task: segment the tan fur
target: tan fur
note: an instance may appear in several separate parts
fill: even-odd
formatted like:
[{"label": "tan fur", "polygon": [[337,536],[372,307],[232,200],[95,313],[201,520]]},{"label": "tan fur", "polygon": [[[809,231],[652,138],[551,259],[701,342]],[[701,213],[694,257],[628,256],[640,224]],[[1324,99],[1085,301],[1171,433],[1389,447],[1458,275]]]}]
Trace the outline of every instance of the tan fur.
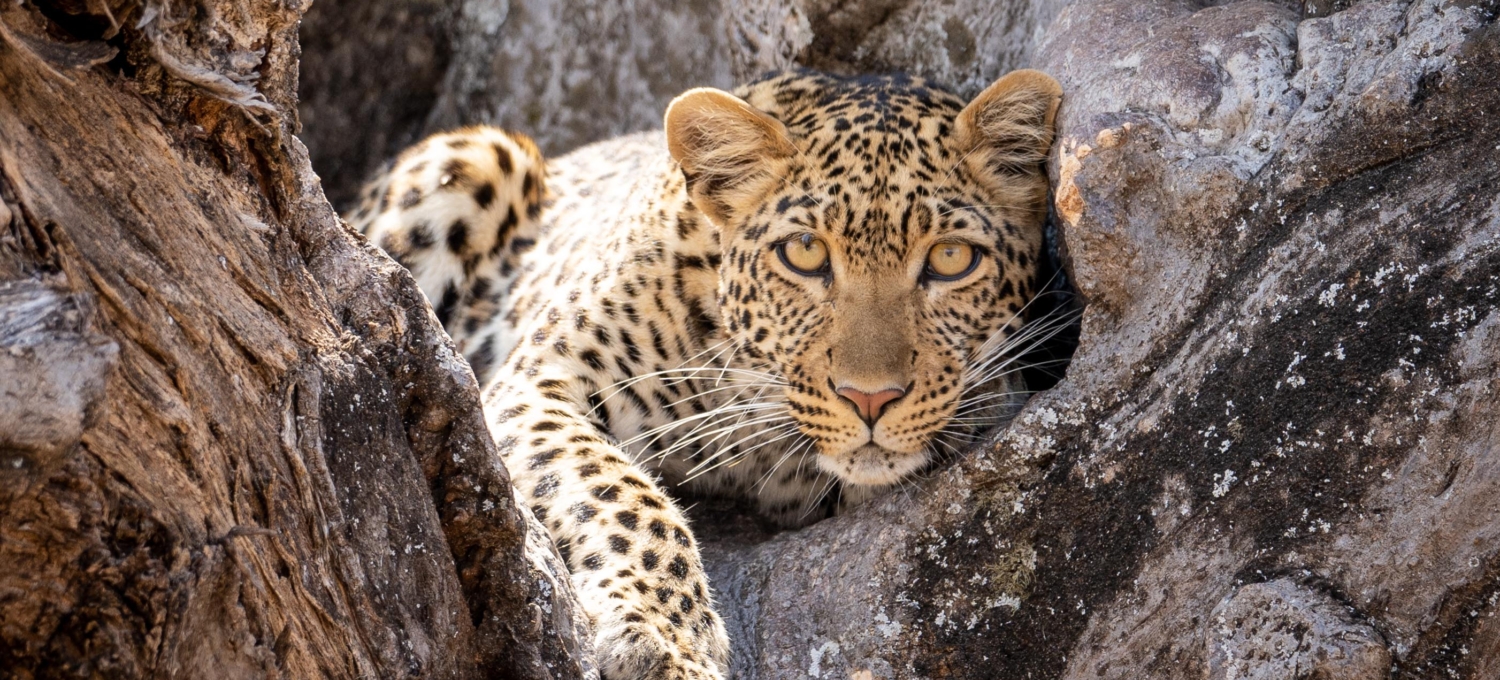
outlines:
[{"label": "tan fur", "polygon": [[[732,95],[712,88],[697,88],[681,95],[669,104],[664,119],[668,150],[688,176],[695,178],[692,199],[715,223],[724,224],[728,210],[752,203],[772,188],[784,170],[783,162],[795,152],[784,124]],[[715,187],[715,192],[703,191],[702,187]]]},{"label": "tan fur", "polygon": [[986,184],[1003,200],[1017,204],[1033,204],[1044,197],[1047,188],[1041,167],[1052,144],[1056,115],[1061,99],[1061,87],[1053,78],[1039,71],[1024,69],[1011,72],[988,87],[965,107],[958,117],[955,133],[963,145],[971,149],[967,161],[979,176],[985,176],[984,168],[1002,168],[1014,176]]}]

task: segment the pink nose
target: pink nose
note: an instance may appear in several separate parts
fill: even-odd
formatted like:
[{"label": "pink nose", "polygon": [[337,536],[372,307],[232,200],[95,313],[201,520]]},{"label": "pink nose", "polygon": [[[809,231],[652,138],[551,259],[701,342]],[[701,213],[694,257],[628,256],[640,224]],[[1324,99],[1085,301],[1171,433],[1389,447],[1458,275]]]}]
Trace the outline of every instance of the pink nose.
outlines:
[{"label": "pink nose", "polygon": [[906,392],[902,389],[888,389],[870,393],[847,387],[838,389],[836,393],[851,403],[855,408],[862,420],[872,427],[880,417],[885,406],[891,402],[903,397]]}]

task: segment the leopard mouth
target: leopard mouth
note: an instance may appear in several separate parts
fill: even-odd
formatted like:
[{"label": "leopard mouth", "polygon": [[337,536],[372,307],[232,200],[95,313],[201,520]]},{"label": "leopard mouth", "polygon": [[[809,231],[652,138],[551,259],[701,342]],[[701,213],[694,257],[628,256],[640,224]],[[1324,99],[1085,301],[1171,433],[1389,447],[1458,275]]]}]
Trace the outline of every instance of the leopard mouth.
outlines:
[{"label": "leopard mouth", "polygon": [[929,456],[923,451],[908,453],[894,451],[873,443],[868,443],[852,451],[835,456],[820,454],[817,459],[820,468],[851,484],[880,487],[895,484],[925,466]]}]

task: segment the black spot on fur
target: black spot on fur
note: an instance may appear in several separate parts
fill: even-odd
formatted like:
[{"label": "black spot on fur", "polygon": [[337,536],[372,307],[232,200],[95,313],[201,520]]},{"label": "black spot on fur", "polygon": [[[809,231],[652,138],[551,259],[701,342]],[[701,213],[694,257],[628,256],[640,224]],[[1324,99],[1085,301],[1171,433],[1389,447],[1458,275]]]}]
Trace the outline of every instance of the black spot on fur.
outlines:
[{"label": "black spot on fur", "polygon": [[537,470],[545,467],[563,453],[563,449],[555,448],[532,455],[529,461],[529,470]]},{"label": "black spot on fur", "polygon": [[473,192],[473,198],[480,209],[485,210],[492,204],[495,197],[495,189],[492,183],[486,182]]},{"label": "black spot on fur", "polygon": [[679,579],[685,578],[688,573],[688,565],[685,559],[680,554],[671,560],[668,567],[668,571],[675,577]]},{"label": "black spot on fur", "polygon": [[522,191],[527,203],[526,209],[528,217],[534,220],[539,217],[541,209],[540,194],[538,185],[538,181],[534,173],[529,172],[524,176]]},{"label": "black spot on fur", "polygon": [[468,180],[471,170],[469,166],[461,160],[457,159],[452,159],[443,165],[439,183],[442,187],[455,187],[464,184]]},{"label": "black spot on fur", "polygon": [[560,478],[554,473],[549,473],[541,477],[538,481],[532,493],[533,498],[540,499],[549,498],[555,494],[560,484]]},{"label": "black spot on fur", "polygon": [[497,144],[492,147],[496,155],[497,166],[503,174],[508,175],[514,171],[513,161],[509,152],[503,147]]},{"label": "black spot on fur", "polygon": [[408,209],[417,205],[423,197],[421,191],[414,187],[407,190],[401,197],[398,202],[398,207],[402,209]]},{"label": "black spot on fur", "polygon": [[454,310],[459,300],[460,296],[455,282],[450,281],[445,288],[435,312],[441,324],[447,326],[452,316]]},{"label": "black spot on fur", "polygon": [[419,222],[414,224],[408,229],[407,236],[407,243],[410,249],[414,251],[429,248],[435,243],[435,239],[429,226],[424,222]]},{"label": "black spot on fur", "polygon": [[582,502],[573,504],[569,509],[569,513],[580,523],[585,523],[596,517],[599,511],[595,506]]},{"label": "black spot on fur", "polygon": [[618,554],[624,554],[628,553],[631,547],[631,543],[628,539],[621,535],[616,534],[608,537],[609,546],[612,551]]},{"label": "black spot on fur", "polygon": [[711,337],[717,331],[718,321],[706,311],[704,307],[697,299],[690,297],[685,301],[688,308],[688,322],[695,338],[701,340]]},{"label": "black spot on fur", "polygon": [[447,247],[452,252],[458,255],[462,255],[466,253],[468,249],[468,234],[469,228],[466,222],[461,220],[455,220],[449,228],[446,240]]},{"label": "black spot on fur", "polygon": [[594,419],[601,430],[605,431],[609,431],[610,427],[610,418],[608,410],[605,406],[601,397],[596,393],[590,393],[587,397],[589,408],[589,415]]},{"label": "black spot on fur", "polygon": [[635,530],[638,526],[638,516],[635,512],[626,510],[616,513],[615,517],[618,522],[628,530]]},{"label": "black spot on fur", "polygon": [[591,368],[596,371],[604,371],[606,364],[599,352],[592,349],[587,349],[579,353],[579,357]]},{"label": "black spot on fur", "polygon": [[498,231],[502,237],[514,229],[519,219],[513,205],[507,207],[507,213],[500,224]]}]

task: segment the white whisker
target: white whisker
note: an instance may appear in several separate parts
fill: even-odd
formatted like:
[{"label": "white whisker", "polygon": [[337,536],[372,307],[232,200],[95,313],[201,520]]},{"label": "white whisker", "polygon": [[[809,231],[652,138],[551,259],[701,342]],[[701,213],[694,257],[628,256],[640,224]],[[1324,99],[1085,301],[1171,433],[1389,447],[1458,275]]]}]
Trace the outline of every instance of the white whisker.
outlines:
[{"label": "white whisker", "polygon": [[[764,490],[765,486],[781,466],[787,460],[796,453],[797,445],[787,448],[781,457],[757,482],[757,493]],[[806,439],[802,444],[811,441]]]},{"label": "white whisker", "polygon": [[[743,459],[752,452],[767,445],[800,435],[796,428],[795,423],[789,423],[760,431],[721,449],[708,457],[686,473],[685,481],[691,480],[710,471]],[[724,457],[724,453],[733,451],[742,442],[755,437],[778,433],[790,427],[790,431],[758,444],[746,450],[737,452],[733,456]]]},{"label": "white whisker", "polygon": [[702,413],[686,416],[660,426],[647,430],[620,442],[620,446],[628,446],[636,443],[644,439],[650,438],[653,442],[661,436],[677,428],[692,422],[700,422],[705,420],[749,411],[768,410],[783,408],[784,404],[778,401],[771,402],[735,402]]},{"label": "white whisker", "polygon": [[829,481],[814,496],[810,495],[804,505],[804,509],[798,518],[799,521],[803,519],[816,508],[820,506],[823,500],[832,488],[836,485],[839,480],[838,476],[829,475]]},{"label": "white whisker", "polygon": [[694,435],[675,441],[666,449],[654,457],[659,458],[681,449],[693,443],[707,439],[709,443],[727,436],[731,436],[741,428],[761,424],[791,420],[791,416],[780,414],[752,419],[747,422],[737,422]]},{"label": "white whisker", "polygon": [[[981,385],[994,377],[981,378],[992,371],[1006,367],[1026,354],[1070,328],[1077,313],[1065,313],[1053,318],[1043,320],[1029,324],[1020,331],[986,352],[981,360],[973,362],[965,370],[963,378],[966,385]],[[1002,362],[997,366],[993,365],[998,361]]]}]

